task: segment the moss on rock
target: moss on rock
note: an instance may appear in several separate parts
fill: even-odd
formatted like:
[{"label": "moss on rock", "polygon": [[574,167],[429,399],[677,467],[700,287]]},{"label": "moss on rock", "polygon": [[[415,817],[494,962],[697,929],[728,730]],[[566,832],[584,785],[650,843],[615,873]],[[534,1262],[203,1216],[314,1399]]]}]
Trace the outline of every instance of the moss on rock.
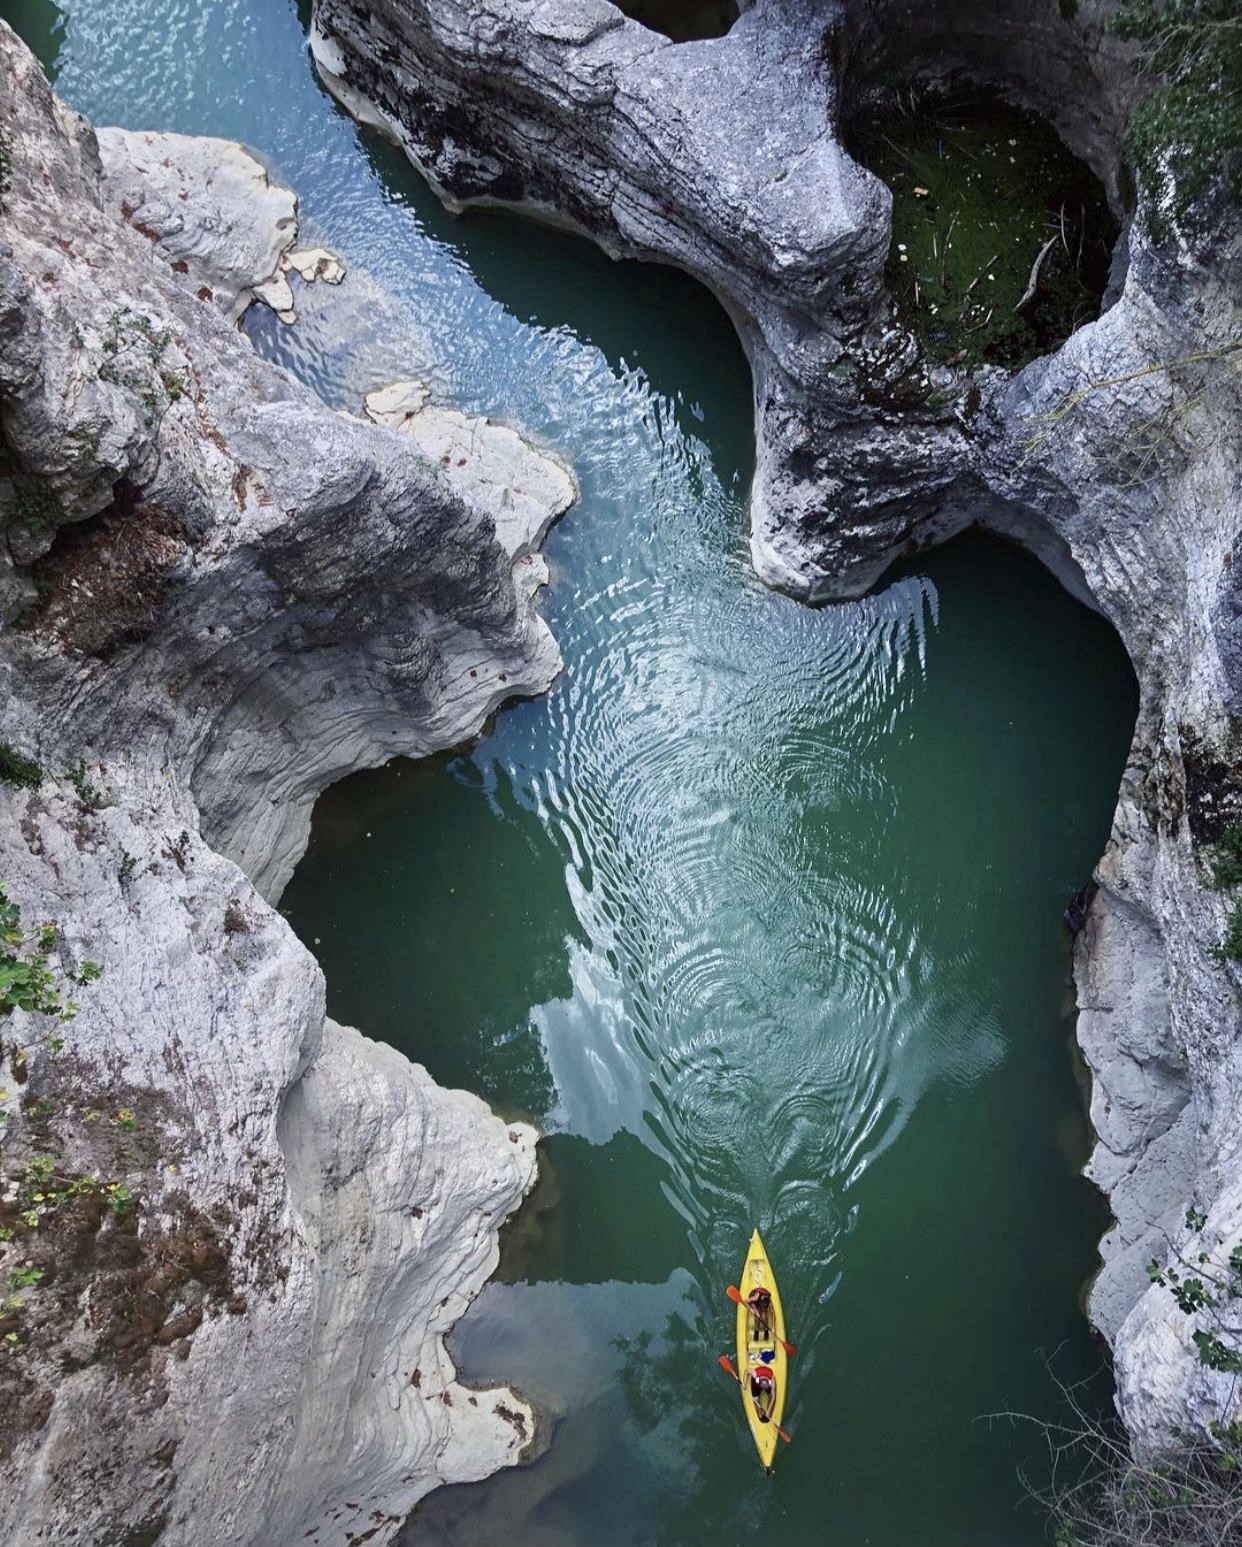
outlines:
[{"label": "moss on rock", "polygon": [[966,365],[992,363],[1014,367],[1050,349],[1099,312],[1116,226],[1097,178],[1065,148],[1050,126],[1033,116],[994,101],[926,99],[909,113],[887,108],[854,122],[850,136],[851,152],[889,185],[893,195],[892,236],[885,277],[901,316],[931,359]]}]

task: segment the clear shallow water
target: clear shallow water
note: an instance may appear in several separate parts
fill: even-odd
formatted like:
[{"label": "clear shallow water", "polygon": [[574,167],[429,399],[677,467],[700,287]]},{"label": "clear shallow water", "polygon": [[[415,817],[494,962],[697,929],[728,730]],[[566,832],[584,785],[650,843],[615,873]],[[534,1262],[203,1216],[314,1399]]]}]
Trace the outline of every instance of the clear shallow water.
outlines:
[{"label": "clear shallow water", "polygon": [[[1085,1143],[1070,1053],[1067,944],[1058,913],[1102,849],[1134,712],[1133,683],[1116,638],[1022,554],[975,538],[930,555],[863,602],[812,612],[760,588],[746,564],[744,499],[753,454],[746,368],[723,314],[699,288],[667,270],[611,265],[587,245],[504,217],[447,217],[400,158],[341,117],[314,82],[298,10],[277,0],[73,0],[60,22],[43,0],[0,0],[0,9],[57,67],[61,94],[98,121],[242,137],[301,193],[304,235],[337,248],[352,270],[342,291],[300,290],[297,328],[254,315],[255,342],[342,405],[395,375],[422,374],[458,405],[514,418],[573,454],[584,497],[551,536],[545,610],[562,645],[567,671],[547,699],[509,709],[468,755],[359,776],[327,794],[285,906],[326,967],[332,1012],[547,1130],[539,1192],[506,1235],[501,1273],[460,1326],[454,1349],[469,1376],[512,1379],[558,1419],[546,1454],[531,1468],[429,1498],[404,1532],[403,1543],[750,1543],[995,1547],[1042,1539],[1015,1470],[1040,1458],[1033,1432],[979,1420],[1004,1408],[1049,1415],[1057,1399],[1042,1358],[1073,1380],[1101,1367],[1076,1303],[1103,1219],[1075,1168]],[[787,1419],[794,1437],[771,1480],[759,1475],[734,1394],[714,1363],[733,1325],[723,1296],[757,1222],[779,1269],[797,1355]]]}]

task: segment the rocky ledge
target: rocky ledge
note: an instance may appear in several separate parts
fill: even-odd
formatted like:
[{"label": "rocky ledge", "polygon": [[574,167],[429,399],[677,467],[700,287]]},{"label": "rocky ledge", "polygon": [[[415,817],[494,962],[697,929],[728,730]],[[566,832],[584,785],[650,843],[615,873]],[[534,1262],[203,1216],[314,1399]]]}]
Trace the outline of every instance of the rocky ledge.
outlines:
[{"label": "rocky ledge", "polygon": [[[1136,1443],[1151,1452],[1225,1414],[1235,1378],[1204,1363],[1197,1341],[1216,1325],[1207,1312],[1186,1315],[1146,1266],[1190,1261],[1231,1284],[1230,1254],[1242,1243],[1242,1075],[1237,968],[1212,956],[1228,922],[1228,897],[1206,885],[1206,857],[1242,809],[1237,718],[1242,708],[1239,214],[1235,206],[1199,210],[1201,236],[1150,237],[1145,209],[1127,210],[1124,127],[1140,87],[1098,1],[1004,0],[982,9],[943,0],[752,0],[725,36],[674,44],[601,0],[316,0],[312,42],[323,77],[347,107],[397,140],[449,206],[501,202],[588,233],[613,255],[674,263],[708,283],[732,317],[753,366],[757,444],[751,550],[762,577],[810,601],[858,593],[898,554],[981,522],[1024,542],[1119,630],[1137,674],[1142,702],[1114,825],[1077,943],[1078,1037],[1093,1076],[1091,1115],[1097,1141],[1088,1171],[1109,1196],[1117,1223],[1105,1238],[1090,1313],[1114,1347],[1120,1407]],[[925,81],[970,79],[1044,115],[1098,175],[1125,224],[1103,313],[1022,371],[930,369],[896,318],[883,284],[890,192],[843,150],[839,127],[851,111],[911,74]]]},{"label": "rocky ledge", "polygon": [[[0,1018],[0,1337],[1,1538],[7,1543],[200,1542],[273,1543],[387,1540],[426,1490],[513,1463],[531,1437],[532,1413],[511,1391],[461,1388],[442,1339],[497,1262],[497,1229],[533,1181],[535,1135],[325,1015],[322,973],[272,906],[305,843],[315,795],[350,770],[461,743],[508,697],[545,690],[559,668],[558,649],[532,605],[543,532],[576,492],[568,470],[513,432],[402,400],[413,425],[337,413],[257,355],[232,323],[253,292],[291,313],[290,272],[339,280],[331,254],[296,254],[296,199],[239,145],[93,129],[54,98],[34,58],[0,22],[0,775],[0,876],[7,949],[43,976],[29,995],[5,975],[0,992],[31,1004]],[[36,1009],[70,980],[81,1006],[65,1023]]]}]

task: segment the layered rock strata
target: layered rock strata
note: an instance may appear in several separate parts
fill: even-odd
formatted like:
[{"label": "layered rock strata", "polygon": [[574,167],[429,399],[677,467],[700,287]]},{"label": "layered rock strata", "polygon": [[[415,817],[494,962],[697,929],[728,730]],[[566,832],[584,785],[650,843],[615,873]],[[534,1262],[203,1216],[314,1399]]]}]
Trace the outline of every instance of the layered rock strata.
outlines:
[{"label": "layered rock strata", "polygon": [[18,1010],[0,1020],[0,1269],[41,1275],[2,1319],[0,1539],[8,1543],[385,1541],[429,1487],[479,1477],[517,1458],[531,1436],[531,1411],[510,1392],[462,1389],[442,1339],[497,1262],[496,1230],[533,1181],[535,1135],[325,1015],[323,975],[272,905],[304,845],[315,795],[349,770],[460,743],[509,697],[545,690],[559,668],[558,649],[531,603],[538,539],[575,492],[571,474],[509,430],[474,426],[488,453],[475,465],[467,447],[448,469],[407,434],[331,409],[256,353],[231,324],[251,293],[294,267],[339,280],[329,254],[291,255],[296,203],[241,146],[94,130],[54,98],[34,58],[0,22],[0,618],[0,759],[11,778],[15,753],[41,766],[37,788],[0,782],[0,878],[27,931],[50,922],[54,975],[100,965],[68,1024]]},{"label": "layered rock strata", "polygon": [[1141,708],[1113,831],[1076,953],[1080,1043],[1094,1077],[1090,1112],[1098,1142],[1088,1170],[1109,1195],[1116,1218],[1091,1300],[1092,1317],[1114,1345],[1120,1408],[1138,1444],[1155,1450],[1223,1413],[1233,1380],[1203,1367],[1192,1336],[1206,1326],[1147,1281],[1147,1261],[1200,1256],[1227,1282],[1227,1256],[1242,1240],[1242,1078],[1236,969],[1213,960],[1229,901],[1205,887],[1204,854],[1240,810],[1235,719],[1241,690],[1238,581],[1240,429],[1238,211],[1200,211],[1202,236],[1154,245],[1141,212],[1126,225],[1103,315],[1017,374],[925,368],[914,339],[898,325],[883,286],[890,194],[842,148],[841,120],[903,74],[979,81],[1050,117],[1125,213],[1124,125],[1139,88],[1098,4],[1002,3],[981,12],[942,0],[919,8],[885,0],[754,0],[724,37],[675,45],[603,0],[376,0],[316,0],[311,42],[324,79],[347,107],[397,140],[450,207],[501,203],[588,233],[611,255],[677,264],[710,285],[734,321],[753,367],[757,445],[751,552],[764,579],[810,601],[857,594],[899,554],[979,522],[1023,541],[1118,628],[1139,677]]}]

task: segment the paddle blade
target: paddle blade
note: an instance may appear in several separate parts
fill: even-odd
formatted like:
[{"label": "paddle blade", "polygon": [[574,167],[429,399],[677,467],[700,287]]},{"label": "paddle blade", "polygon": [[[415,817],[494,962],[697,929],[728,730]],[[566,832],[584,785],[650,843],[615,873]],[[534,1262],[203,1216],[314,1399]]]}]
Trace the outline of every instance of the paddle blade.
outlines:
[{"label": "paddle blade", "polygon": [[797,1352],[796,1346],[788,1342],[782,1340],[784,1350],[788,1356],[793,1357]]},{"label": "paddle blade", "polygon": [[791,1443],[791,1438],[788,1433],[778,1426],[775,1426],[779,1437],[786,1443]]},{"label": "paddle blade", "polygon": [[721,1354],[717,1360],[721,1368],[733,1378],[740,1381],[740,1377],[733,1363],[727,1355]]},{"label": "paddle blade", "polygon": [[744,1300],[739,1290],[734,1285],[728,1285],[726,1289],[727,1296],[733,1301],[739,1304],[745,1304]]}]

